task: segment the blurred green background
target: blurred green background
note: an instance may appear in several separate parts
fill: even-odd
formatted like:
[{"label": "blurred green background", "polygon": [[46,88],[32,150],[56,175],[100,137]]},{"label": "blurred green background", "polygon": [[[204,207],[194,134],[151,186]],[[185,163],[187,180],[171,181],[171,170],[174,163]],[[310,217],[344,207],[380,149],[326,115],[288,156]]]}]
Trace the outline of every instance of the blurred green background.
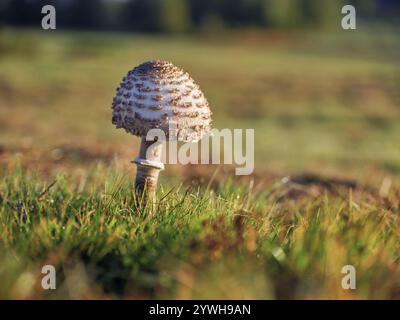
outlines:
[{"label": "blurred green background", "polygon": [[229,29],[246,27],[269,28],[284,28],[295,29],[307,27],[337,27],[341,9],[345,5],[354,5],[357,11],[358,18],[370,22],[382,21],[394,24],[398,23],[398,17],[400,10],[400,4],[395,0],[291,0],[84,0],[3,0],[0,6],[1,22],[7,24],[29,26],[37,26],[42,17],[41,12],[42,6],[49,4],[54,5],[57,10],[57,26],[63,28],[102,30],[121,30],[172,33],[176,32],[213,31],[224,28]]},{"label": "blurred green background", "polygon": [[40,9],[44,1],[2,1],[1,9],[3,26],[0,32],[0,143],[2,159],[18,152],[25,154],[26,163],[42,165],[47,170],[55,164],[74,161],[80,164],[98,159],[109,160],[116,154],[124,159],[135,155],[136,139],[111,126],[111,100],[122,77],[137,64],[150,59],[166,59],[186,69],[199,84],[210,101],[216,128],[254,128],[256,139],[256,168],[277,171],[314,171],[333,174],[339,172],[357,175],[377,169],[393,173],[400,172],[400,78],[398,28],[395,19],[399,5],[393,1],[353,1],[357,11],[357,30],[343,30],[340,26],[342,1],[270,1],[262,0],[240,1],[182,1],[97,1],[53,1],[57,11],[57,30],[42,30]]}]

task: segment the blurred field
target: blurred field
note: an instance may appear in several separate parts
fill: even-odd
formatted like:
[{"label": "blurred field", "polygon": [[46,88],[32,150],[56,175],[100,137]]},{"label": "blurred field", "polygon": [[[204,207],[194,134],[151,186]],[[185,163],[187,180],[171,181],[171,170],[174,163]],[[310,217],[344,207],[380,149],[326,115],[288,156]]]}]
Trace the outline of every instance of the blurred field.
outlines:
[{"label": "blurred field", "polygon": [[[110,125],[110,104],[116,88],[124,74],[137,64],[152,58],[163,58],[183,67],[195,78],[207,96],[214,113],[214,127],[254,128],[256,133],[256,159],[259,167],[287,170],[322,170],[326,172],[345,170],[359,173],[361,169],[378,168],[396,174],[400,171],[400,92],[400,67],[398,63],[400,45],[395,34],[386,32],[352,33],[266,33],[247,32],[210,37],[173,37],[108,34],[81,34],[5,30],[0,33],[0,143],[4,151],[22,146],[40,150],[63,147],[67,158],[70,149],[112,157],[114,153],[127,152],[131,157],[136,152],[129,148],[138,141]],[[47,162],[52,159],[46,155],[37,162]]]},{"label": "blurred field", "polygon": [[[23,29],[4,29],[0,31],[0,159],[2,166],[0,190],[0,241],[2,256],[0,297],[143,298],[399,298],[399,255],[400,231],[398,227],[400,156],[400,44],[394,31],[376,29],[337,33],[241,31],[211,36],[166,36],[104,33],[40,32]],[[141,62],[156,58],[166,59],[187,70],[199,84],[210,102],[216,128],[255,128],[255,176],[235,179],[229,168],[169,166],[162,174],[159,212],[151,218],[133,208],[130,192],[134,169],[129,160],[137,154],[138,139],[114,128],[111,122],[111,102],[117,86],[126,72]],[[63,277],[62,286],[53,296],[42,292],[36,277],[43,262],[55,263]],[[358,271],[358,291],[350,292],[340,289],[341,266],[354,263]],[[83,284],[79,290],[71,286],[77,279]],[[45,189],[54,179],[56,183],[49,191]]]}]

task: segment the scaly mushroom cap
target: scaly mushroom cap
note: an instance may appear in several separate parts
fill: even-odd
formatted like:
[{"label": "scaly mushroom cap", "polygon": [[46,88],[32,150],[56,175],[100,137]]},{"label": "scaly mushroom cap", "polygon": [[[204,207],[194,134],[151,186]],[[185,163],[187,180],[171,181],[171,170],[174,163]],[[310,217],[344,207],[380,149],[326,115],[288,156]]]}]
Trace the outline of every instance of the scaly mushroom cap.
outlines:
[{"label": "scaly mushroom cap", "polygon": [[[155,128],[163,129],[167,138],[195,142],[202,138],[204,134],[210,131],[211,121],[211,113],[208,102],[201,90],[187,72],[167,61],[153,60],[144,63],[129,71],[118,88],[112,104],[113,113],[112,122],[118,128],[124,128],[127,132],[139,136],[146,136],[149,130]],[[169,126],[176,126],[175,135],[170,137]]]}]

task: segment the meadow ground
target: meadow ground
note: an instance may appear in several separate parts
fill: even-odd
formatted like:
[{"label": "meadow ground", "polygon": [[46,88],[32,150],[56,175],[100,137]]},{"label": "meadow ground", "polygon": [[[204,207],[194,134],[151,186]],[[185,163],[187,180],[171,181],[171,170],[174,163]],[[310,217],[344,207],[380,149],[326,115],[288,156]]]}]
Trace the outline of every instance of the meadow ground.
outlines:
[{"label": "meadow ground", "polygon": [[[398,222],[400,191],[400,68],[398,61],[400,46],[395,32],[379,28],[363,30],[356,33],[276,32],[262,33],[251,31],[214,35],[175,36],[57,32],[5,29],[0,31],[0,298],[14,298],[400,298],[400,231]],[[200,166],[169,166],[162,173],[156,213],[137,211],[132,200],[133,166],[128,162],[137,154],[138,140],[111,126],[111,100],[123,74],[138,64],[153,57],[169,60],[187,70],[199,84],[211,103],[215,128],[254,128],[256,169],[252,176],[237,178],[230,167]],[[40,267],[52,263],[57,269],[58,288],[54,291],[42,291]],[[357,290],[343,290],[341,268],[349,263],[357,269]]]}]

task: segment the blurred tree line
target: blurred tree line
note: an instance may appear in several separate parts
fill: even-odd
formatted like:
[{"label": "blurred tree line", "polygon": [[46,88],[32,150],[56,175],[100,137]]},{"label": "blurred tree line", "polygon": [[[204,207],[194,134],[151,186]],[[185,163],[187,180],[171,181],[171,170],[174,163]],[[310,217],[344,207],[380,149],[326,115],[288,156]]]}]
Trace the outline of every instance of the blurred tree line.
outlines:
[{"label": "blurred tree line", "polygon": [[57,15],[57,28],[100,30],[117,30],[155,32],[184,32],[198,30],[214,30],[218,28],[253,27],[286,28],[337,26],[340,22],[341,16],[341,7],[346,4],[354,4],[357,10],[357,18],[372,20],[396,21],[400,12],[400,1],[396,0],[260,0],[0,0],[0,24],[5,25],[28,26],[39,26],[42,18],[41,9],[44,4],[51,4],[56,7]]}]

